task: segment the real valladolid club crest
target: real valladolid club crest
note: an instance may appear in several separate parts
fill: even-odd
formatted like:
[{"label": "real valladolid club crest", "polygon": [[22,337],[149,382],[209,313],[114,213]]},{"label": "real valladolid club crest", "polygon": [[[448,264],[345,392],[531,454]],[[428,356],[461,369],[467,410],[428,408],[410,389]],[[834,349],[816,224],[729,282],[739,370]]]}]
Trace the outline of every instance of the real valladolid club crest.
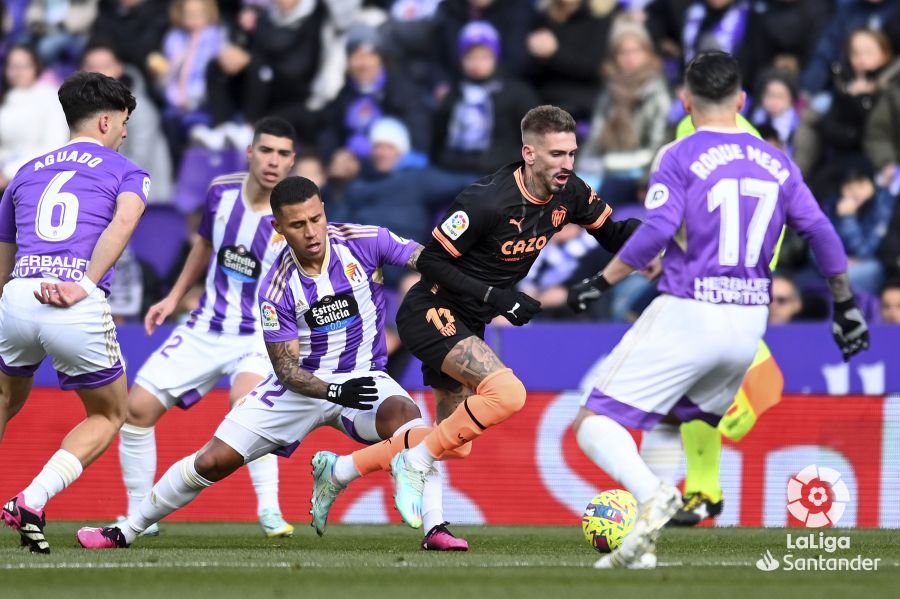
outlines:
[{"label": "real valladolid club crest", "polygon": [[[823,530],[816,533],[805,534],[787,533],[785,547],[787,551],[780,559],[768,549],[756,563],[757,569],[768,572],[780,569],[786,571],[869,571],[878,570],[880,559],[846,554],[851,547],[851,535],[826,534]],[[787,487],[787,508],[789,513],[807,528],[823,528],[837,525],[844,513],[846,505],[851,499],[851,493],[838,470],[810,464],[789,479]],[[807,552],[816,551],[814,556],[795,554],[797,550]],[[838,557],[833,554],[840,549],[845,555]]]},{"label": "real valladolid club crest", "polygon": [[567,208],[564,206],[559,206],[553,210],[551,214],[551,223],[554,228],[558,228],[564,222],[567,212]]}]

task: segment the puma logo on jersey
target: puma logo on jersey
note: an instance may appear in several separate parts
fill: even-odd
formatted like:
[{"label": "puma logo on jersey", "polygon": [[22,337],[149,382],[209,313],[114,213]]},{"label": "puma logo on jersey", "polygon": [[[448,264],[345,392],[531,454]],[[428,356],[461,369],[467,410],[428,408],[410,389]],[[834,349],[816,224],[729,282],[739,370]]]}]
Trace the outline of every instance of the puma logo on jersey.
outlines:
[{"label": "puma logo on jersey", "polygon": [[519,219],[510,218],[508,223],[516,226],[519,233],[523,233],[522,224],[523,220],[524,222],[524,217],[523,217]]}]

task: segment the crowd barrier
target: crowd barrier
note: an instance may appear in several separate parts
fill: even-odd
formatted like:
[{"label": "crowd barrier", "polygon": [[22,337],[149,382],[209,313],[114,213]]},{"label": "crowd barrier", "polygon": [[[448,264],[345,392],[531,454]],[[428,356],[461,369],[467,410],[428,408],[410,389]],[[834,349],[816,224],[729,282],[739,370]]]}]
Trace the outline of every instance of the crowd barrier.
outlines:
[{"label": "crowd barrier", "polygon": [[[861,527],[900,527],[900,394],[899,368],[900,327],[873,327],[871,350],[843,365],[825,323],[772,328],[766,337],[785,374],[786,394],[781,403],[766,413],[740,444],[723,444],[722,479],[726,506],[718,525],[763,526],[801,525],[787,510],[787,481],[809,464],[836,470],[850,493],[838,526]],[[526,407],[512,419],[477,440],[469,460],[444,463],[446,517],[456,523],[525,524],[577,524],[582,509],[598,490],[618,486],[587,460],[578,447],[569,428],[592,370],[623,333],[625,327],[596,325],[540,326],[492,329],[487,336],[503,359],[519,373],[530,390]],[[40,386],[10,426],[0,450],[5,458],[0,497],[10,496],[24,486],[58,446],[58,441],[84,414],[75,396],[54,389],[55,375],[45,366],[37,378]],[[107,520],[123,512],[126,504],[115,445],[48,507],[50,519]],[[157,426],[159,457],[157,477],[176,460],[196,450],[210,437],[228,408],[225,390],[217,389],[190,411],[173,410]],[[290,521],[307,522],[311,455],[323,447],[346,453],[359,446],[329,428],[314,432],[289,460],[280,460],[282,509]],[[172,516],[172,520],[247,521],[255,520],[255,498],[246,473],[240,472],[207,490],[192,505]],[[333,511],[334,522],[399,522],[392,505],[391,482],[387,474],[379,473],[354,483],[338,500]],[[160,334],[148,341],[137,328],[124,327],[119,334],[133,373],[146,355],[165,338]],[[434,406],[426,391],[413,392],[429,419]],[[421,379],[414,364],[403,381],[411,389],[421,388]]]}]

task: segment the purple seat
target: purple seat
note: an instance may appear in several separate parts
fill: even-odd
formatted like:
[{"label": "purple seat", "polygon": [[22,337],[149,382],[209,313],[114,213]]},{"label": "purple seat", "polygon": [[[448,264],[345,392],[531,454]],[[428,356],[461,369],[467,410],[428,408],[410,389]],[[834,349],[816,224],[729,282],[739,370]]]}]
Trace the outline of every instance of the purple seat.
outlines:
[{"label": "purple seat", "polygon": [[179,257],[188,234],[187,229],[187,223],[185,217],[172,206],[149,205],[131,240],[131,247],[136,256],[150,265],[160,277],[165,277],[172,269]]},{"label": "purple seat", "polygon": [[220,175],[232,172],[246,170],[246,159],[243,151],[231,148],[220,150],[213,150],[199,146],[192,146],[185,151],[180,166],[173,201],[174,206],[183,214],[190,214],[202,206],[205,200],[208,187],[212,179]]}]

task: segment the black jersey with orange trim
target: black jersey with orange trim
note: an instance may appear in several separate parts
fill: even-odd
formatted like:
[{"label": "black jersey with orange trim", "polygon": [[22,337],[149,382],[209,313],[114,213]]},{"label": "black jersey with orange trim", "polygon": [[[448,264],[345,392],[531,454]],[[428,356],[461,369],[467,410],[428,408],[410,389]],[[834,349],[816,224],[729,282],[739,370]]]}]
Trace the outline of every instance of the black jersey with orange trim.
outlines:
[{"label": "black jersey with orange trim", "polygon": [[[426,247],[426,251],[442,251],[454,258],[452,264],[463,273],[487,284],[502,288],[512,288],[526,276],[541,250],[564,225],[571,222],[591,230],[600,228],[612,214],[612,209],[583,181],[573,174],[562,190],[546,199],[537,198],[530,194],[524,185],[524,161],[506,165],[496,172],[477,181],[459,194],[440,223],[432,232],[433,239]],[[428,285],[427,289],[466,315],[486,323],[497,314],[493,309],[477,299],[451,293],[436,286]],[[419,293],[425,285],[419,285]]]}]

